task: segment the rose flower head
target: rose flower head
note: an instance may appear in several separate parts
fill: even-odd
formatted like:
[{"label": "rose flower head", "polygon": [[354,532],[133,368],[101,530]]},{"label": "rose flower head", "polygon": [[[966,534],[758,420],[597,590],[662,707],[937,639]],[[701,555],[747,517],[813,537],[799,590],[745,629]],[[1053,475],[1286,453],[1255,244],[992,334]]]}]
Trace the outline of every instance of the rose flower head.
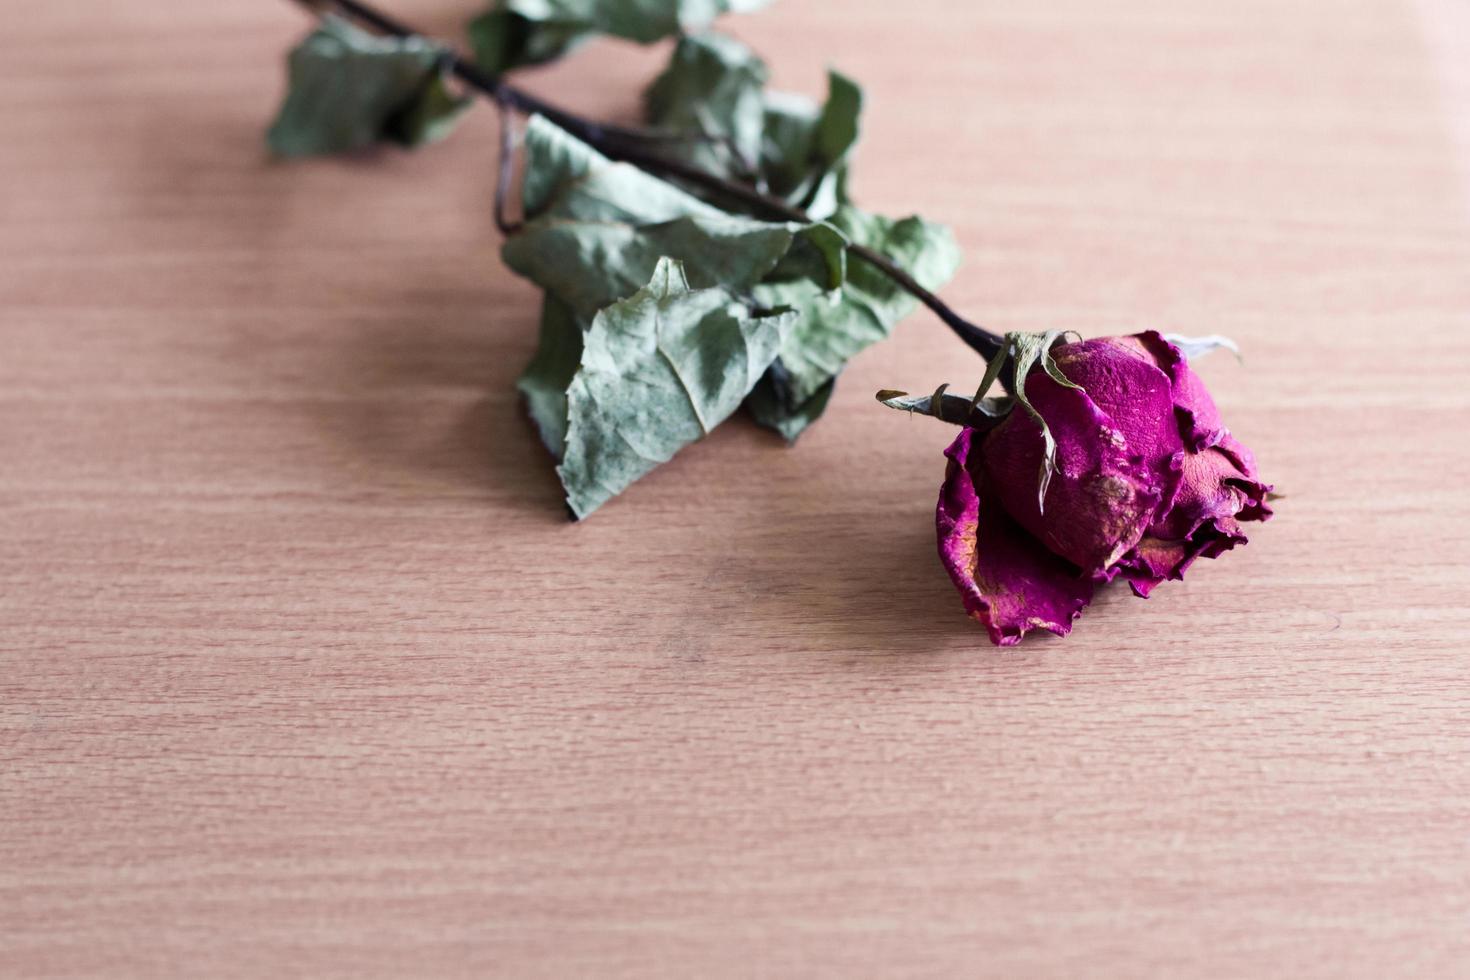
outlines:
[{"label": "rose flower head", "polygon": [[[1015,405],[995,424],[996,409],[982,409],[981,397],[1000,369],[995,361],[959,435],[946,452],[950,462],[936,511],[939,553],[971,616],[985,626],[996,645],[1013,645],[1034,628],[1065,636],[1098,585],[1122,576],[1142,598],[1165,579],[1180,579],[1196,557],[1215,557],[1247,540],[1241,523],[1269,518],[1268,487],[1260,481],[1252,453],[1228,432],[1211,397],[1179,347],[1156,332],[1052,345],[1058,334],[1011,334],[1006,351],[1015,367]],[[940,393],[932,400],[886,398],[884,404],[948,417],[938,403],[957,398]]]}]

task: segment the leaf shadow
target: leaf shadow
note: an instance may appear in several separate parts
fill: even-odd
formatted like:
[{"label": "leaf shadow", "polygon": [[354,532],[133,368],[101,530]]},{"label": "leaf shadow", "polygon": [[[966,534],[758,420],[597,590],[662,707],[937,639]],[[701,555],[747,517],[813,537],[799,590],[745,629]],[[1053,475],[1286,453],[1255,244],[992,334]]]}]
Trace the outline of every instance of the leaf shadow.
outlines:
[{"label": "leaf shadow", "polygon": [[460,497],[491,515],[511,508],[543,524],[563,524],[567,519],[554,462],[535,435],[514,386],[536,328],[529,304],[507,304],[525,311],[487,317],[478,294],[468,306],[438,295],[439,316],[424,317],[437,303],[417,288],[380,296],[381,305],[398,311],[385,318],[373,315],[354,320],[337,332],[327,383],[338,390],[360,392],[354,397],[303,404],[322,432],[347,454],[352,465],[367,464],[379,480],[421,494]]},{"label": "leaf shadow", "polygon": [[[135,184],[119,188],[118,207],[136,209],[173,242],[215,250],[232,262],[210,269],[208,308],[220,321],[215,337],[230,370],[243,388],[285,392],[257,404],[261,411],[289,411],[310,428],[300,438],[317,446],[313,464],[337,470],[347,490],[454,497],[516,508],[552,525],[567,519],[553,465],[521,408],[513,385],[536,340],[536,296],[498,266],[498,239],[486,213],[483,234],[445,216],[422,232],[417,221],[427,201],[449,215],[456,187],[423,189],[423,175],[440,171],[394,150],[307,161],[277,161],[264,148],[262,135],[269,107],[233,105],[217,112],[193,98],[161,103],[136,121],[136,152],[148,162]],[[172,210],[159,214],[157,202],[166,188]]]},{"label": "leaf shadow", "polygon": [[[834,534],[831,522],[807,519],[788,523],[781,530],[781,544],[751,549],[760,558],[746,563],[746,589],[768,609],[772,627],[811,644],[806,653],[843,667],[884,672],[902,664],[917,668],[951,658],[988,658],[1012,665],[1032,659],[1050,645],[1044,641],[1002,650],[992,646],[982,627],[969,619],[936,554],[931,516],[911,510],[888,510],[875,515],[852,515],[849,526]],[[814,466],[809,477],[818,481],[823,468]]]},{"label": "leaf shadow", "polygon": [[903,669],[927,669],[937,663],[962,663],[988,677],[1015,671],[1056,667],[1058,657],[1075,658],[1117,653],[1122,624],[1147,613],[1121,581],[1102,585],[1069,636],[1059,637],[1041,629],[1030,633],[1017,645],[1003,648],[992,643],[984,627],[966,614],[960,597],[938,557],[931,511],[889,511],[853,533],[834,537],[841,550],[822,559],[846,567],[846,572],[836,579],[824,604],[835,643],[828,652],[836,664],[881,675]]}]

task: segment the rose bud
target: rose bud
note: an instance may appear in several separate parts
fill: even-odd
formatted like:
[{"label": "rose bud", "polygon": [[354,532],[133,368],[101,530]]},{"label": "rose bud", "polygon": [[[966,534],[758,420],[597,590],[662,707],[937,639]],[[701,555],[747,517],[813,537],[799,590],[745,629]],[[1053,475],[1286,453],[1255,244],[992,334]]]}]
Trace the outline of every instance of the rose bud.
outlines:
[{"label": "rose bud", "polygon": [[[1156,332],[1082,341],[1051,348],[1052,365],[1018,360],[1028,410],[1013,410],[988,432],[967,425],[946,452],[950,461],[936,512],[940,555],[971,616],[985,626],[994,644],[1013,645],[1034,628],[1065,636],[1098,585],[1122,576],[1142,598],[1165,579],[1180,579],[1196,557],[1213,558],[1247,540],[1241,523],[1269,518],[1268,487],[1259,480],[1253,454],[1230,435],[1202,381],[1191,371],[1181,350]],[[1054,457],[1038,418],[1055,441]]]}]

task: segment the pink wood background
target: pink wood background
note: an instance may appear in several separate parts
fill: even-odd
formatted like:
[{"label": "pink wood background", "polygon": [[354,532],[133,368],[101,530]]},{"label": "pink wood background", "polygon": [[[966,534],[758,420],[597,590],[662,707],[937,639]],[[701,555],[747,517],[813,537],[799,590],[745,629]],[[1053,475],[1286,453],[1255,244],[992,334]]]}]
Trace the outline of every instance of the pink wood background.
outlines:
[{"label": "pink wood background", "polygon": [[[553,474],[511,391],[533,342],[535,291],[502,270],[488,210],[495,115],[482,110],[455,141],[420,155],[276,165],[260,144],[302,16],[282,1],[12,4],[0,37],[0,971],[5,976],[1456,976],[1470,961],[1470,30],[1461,0],[1109,0],[788,0],[728,26],[768,55],[780,85],[816,93],[827,61],[865,81],[871,99],[855,190],[867,206],[952,221],[969,257],[949,296],[996,328],[1121,332],[1146,327],[1234,335],[1247,355],[1203,364],[1229,419],[1288,497],[1250,545],[1143,602],[1109,591],[1069,638],[997,653],[965,618],[933,554],[932,511],[946,431],[875,406],[872,391],[974,381],[980,366],[924,314],[850,366],[828,418],[791,451],[746,423],[727,425],[580,527],[563,522]],[[663,52],[604,45],[527,83],[588,113],[626,118]],[[475,8],[468,0],[390,0],[393,8],[447,32]]]}]

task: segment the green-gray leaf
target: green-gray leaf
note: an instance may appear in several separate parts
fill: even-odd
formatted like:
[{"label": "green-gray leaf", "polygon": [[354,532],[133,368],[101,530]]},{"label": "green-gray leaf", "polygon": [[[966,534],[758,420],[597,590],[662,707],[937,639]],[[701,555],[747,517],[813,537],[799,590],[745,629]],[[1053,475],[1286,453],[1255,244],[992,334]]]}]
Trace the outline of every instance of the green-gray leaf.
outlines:
[{"label": "green-gray leaf", "polygon": [[828,76],[828,97],[820,109],[803,97],[779,93],[767,93],[764,120],[764,138],[761,156],[761,172],[772,192],[807,210],[814,217],[829,217],[848,201],[846,186],[850,159],[859,135],[859,119],[863,101],[861,89],[848,77],[832,70]]},{"label": "green-gray leaf", "polygon": [[815,125],[812,154],[806,163],[811,170],[808,185],[791,192],[801,196],[800,205],[814,216],[829,216],[848,200],[846,186],[849,157],[857,142],[862,101],[862,90],[849,78],[836,71],[829,71],[829,94]]},{"label": "green-gray leaf", "polygon": [[740,42],[713,32],[680,38],[668,66],[644,93],[646,117],[651,126],[686,138],[670,140],[664,151],[708,172],[745,180],[753,176],[761,156],[764,121],[764,88],[768,74],[765,64]]},{"label": "green-gray leaf", "polygon": [[588,320],[608,304],[631,295],[647,282],[660,258],[667,256],[684,262],[684,273],[697,288],[719,286],[740,295],[751,290],[791,254],[791,261],[781,266],[783,274],[813,275],[824,287],[840,283],[845,272],[845,238],[828,225],[769,222],[727,214],[634,167],[610,161],[543,119],[535,118],[527,129],[527,176],[523,186],[524,207],[531,220],[504,244],[503,257],[509,266],[567,304],[579,316]]},{"label": "green-gray leaf", "polygon": [[791,313],[754,318],[723,289],[692,290],[679,262],[662,259],[645,289],[599,313],[585,335],[580,367],[567,392],[568,419],[563,460],[558,469],[572,512],[582,519],[684,447],[701,438],[735,411],[769,366],[795,318]]},{"label": "green-gray leaf", "polygon": [[538,22],[500,3],[470,22],[467,28],[468,38],[478,67],[491,74],[497,74],[517,68],[553,61],[563,56],[593,37],[594,33],[577,23]]},{"label": "green-gray leaf", "polygon": [[291,53],[288,64],[289,82],[286,97],[266,138],[275,153],[292,157],[356,150],[385,140],[413,147],[444,137],[469,102],[451,95],[445,86],[442,67],[445,50],[421,37],[379,38],[338,18],[328,17]]},{"label": "green-gray leaf", "polygon": [[604,221],[652,224],[689,216],[721,216],[725,213],[668,183],[627,164],[618,164],[538,115],[529,121],[525,135],[525,174],[522,185],[522,206],[528,218],[547,217],[592,221]]},{"label": "green-gray leaf", "polygon": [[538,348],[517,384],[542,440],[555,459],[561,459],[565,443],[567,423],[567,391],[581,362],[585,326],[565,304],[548,294],[543,301]]},{"label": "green-gray leaf", "polygon": [[502,255],[509,266],[567,304],[578,315],[589,319],[604,307],[635,292],[645,284],[662,256],[675,256],[687,265],[687,276],[701,288],[717,286],[746,291],[768,273],[790,248],[794,235],[783,226],[765,227],[740,219],[722,216],[680,219],[656,225],[585,222],[557,219],[533,222],[505,242]]},{"label": "green-gray leaf", "polygon": [[804,402],[794,405],[788,404],[780,387],[774,379],[777,372],[769,370],[746,399],[745,406],[756,423],[778,433],[789,443],[794,443],[804,430],[824,413],[835,388],[835,379],[830,381]]},{"label": "green-gray leaf", "polygon": [[492,73],[554,60],[597,34],[611,35],[646,44],[668,37],[702,30],[725,12],[746,12],[761,7],[770,0],[496,0],[485,13],[471,22],[469,33],[479,66]]},{"label": "green-gray leaf", "polygon": [[650,43],[668,37],[703,30],[723,14],[750,12],[766,5],[771,0],[501,0],[501,5],[538,22],[568,25],[579,24],[592,31],[642,43]]},{"label": "green-gray leaf", "polygon": [[821,111],[819,106],[804,95],[775,91],[765,93],[763,119],[763,139],[759,170],[772,192],[785,197],[808,181],[816,127]]},{"label": "green-gray leaf", "polygon": [[[846,282],[840,290],[826,292],[810,282],[762,283],[752,293],[759,306],[767,308],[789,307],[801,313],[801,319],[784,344],[780,360],[783,371],[773,378],[771,404],[785,407],[793,418],[779,429],[790,438],[821,413],[806,403],[837,376],[849,359],[868,346],[887,337],[895,324],[915,308],[917,301],[876,268],[856,257],[848,263]],[[890,257],[929,290],[937,289],[950,279],[959,264],[959,250],[947,228],[912,217],[896,221],[845,207],[830,222],[853,242],[867,245]],[[772,417],[771,410],[754,413],[762,420]]]},{"label": "green-gray leaf", "polygon": [[768,72],[765,63],[746,46],[729,37],[710,33],[680,39],[668,66],[644,95],[650,125],[688,138],[682,142],[670,142],[663,152],[722,176],[747,180],[753,177],[774,194],[820,218],[829,217],[846,201],[846,177],[849,158],[858,138],[862,92],[852,80],[836,72],[829,73],[827,101],[820,109],[804,97],[764,91]]}]

